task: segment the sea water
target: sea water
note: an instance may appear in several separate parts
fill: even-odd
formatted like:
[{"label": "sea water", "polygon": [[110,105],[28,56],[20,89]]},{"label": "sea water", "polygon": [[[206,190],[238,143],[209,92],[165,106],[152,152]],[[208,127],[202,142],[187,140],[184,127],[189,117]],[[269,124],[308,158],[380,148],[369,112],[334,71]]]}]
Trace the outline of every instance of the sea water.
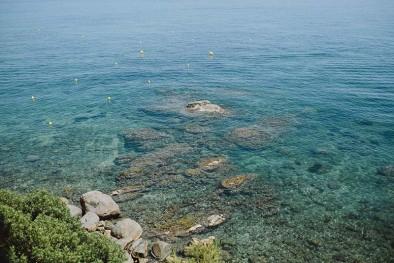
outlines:
[{"label": "sea water", "polygon": [[[174,243],[185,243],[189,237],[177,237],[176,232],[190,224],[199,223],[206,215],[224,213],[228,219],[224,224],[200,236],[214,235],[219,239],[228,262],[389,262],[393,260],[394,228],[393,173],[379,174],[379,169],[394,163],[394,2],[382,0],[318,1],[307,0],[295,1],[174,1],[119,1],[1,0],[0,5],[0,187],[23,192],[42,187],[77,202],[79,194],[94,189],[109,192],[123,186],[136,186],[143,190],[121,204],[122,211],[142,224],[148,237],[168,231]],[[208,99],[228,110],[224,117],[188,114],[184,109],[189,101]],[[237,128],[256,129],[271,129],[274,135],[258,147],[253,147],[262,137],[247,143],[233,141],[231,135]],[[125,144],[124,134],[128,131],[142,131],[144,127],[165,135],[167,139],[151,144]],[[186,172],[197,167],[199,160],[219,155],[226,159],[226,169],[191,176]],[[220,180],[242,174],[250,175],[250,181],[239,189],[227,192],[220,188]],[[121,176],[134,168],[134,176]]]}]

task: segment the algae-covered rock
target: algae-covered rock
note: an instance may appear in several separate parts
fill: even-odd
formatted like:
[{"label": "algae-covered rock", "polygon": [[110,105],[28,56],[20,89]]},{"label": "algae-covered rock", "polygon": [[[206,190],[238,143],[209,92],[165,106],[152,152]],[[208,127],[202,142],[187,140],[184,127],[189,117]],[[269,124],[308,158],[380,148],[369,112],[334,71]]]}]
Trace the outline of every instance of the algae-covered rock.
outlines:
[{"label": "algae-covered rock", "polygon": [[202,170],[207,172],[211,172],[221,167],[225,164],[226,160],[226,158],[221,156],[217,157],[213,157],[204,159],[199,161],[198,167]]},{"label": "algae-covered rock", "polygon": [[226,178],[222,180],[220,186],[223,188],[228,189],[230,190],[239,188],[243,185],[248,181],[253,178],[253,175],[248,174],[244,174],[242,175],[234,176]]}]

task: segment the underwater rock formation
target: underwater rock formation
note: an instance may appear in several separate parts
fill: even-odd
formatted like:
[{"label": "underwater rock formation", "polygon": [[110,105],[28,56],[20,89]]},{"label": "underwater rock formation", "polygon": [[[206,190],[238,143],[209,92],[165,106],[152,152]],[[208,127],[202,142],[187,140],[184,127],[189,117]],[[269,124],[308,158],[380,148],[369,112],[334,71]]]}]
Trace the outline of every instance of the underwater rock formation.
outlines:
[{"label": "underwater rock formation", "polygon": [[217,157],[213,157],[200,160],[198,164],[199,169],[206,172],[212,172],[217,169],[221,167],[225,164],[226,160],[226,158],[221,156]]},{"label": "underwater rock formation", "polygon": [[252,126],[250,127],[236,128],[231,131],[227,136],[228,140],[243,148],[251,149],[255,150],[260,149],[268,145],[274,139],[273,135],[272,135],[260,127],[256,126]]},{"label": "underwater rock formation", "polygon": [[220,186],[225,189],[231,190],[236,189],[240,187],[250,180],[254,177],[254,175],[246,174],[242,175],[233,176],[228,178],[226,178],[221,181]]},{"label": "underwater rock formation", "polygon": [[128,147],[135,148],[139,150],[151,150],[158,147],[170,142],[173,140],[172,136],[163,132],[150,128],[139,128],[135,129],[129,129],[123,132],[123,137],[125,142],[125,146]]},{"label": "underwater rock formation", "polygon": [[131,167],[125,171],[121,173],[120,177],[123,178],[128,177],[132,177],[144,175],[148,175],[153,176],[161,174],[167,169],[165,168],[171,168],[170,164],[176,161],[176,158],[188,153],[193,150],[189,145],[185,144],[178,143],[174,143],[158,149],[154,151],[141,156],[137,158],[131,163]]},{"label": "underwater rock formation", "polygon": [[292,119],[285,117],[270,117],[266,118],[252,126],[236,128],[229,132],[226,136],[227,139],[240,147],[248,149],[255,150],[261,149],[269,145],[282,135],[286,131],[290,125]]}]

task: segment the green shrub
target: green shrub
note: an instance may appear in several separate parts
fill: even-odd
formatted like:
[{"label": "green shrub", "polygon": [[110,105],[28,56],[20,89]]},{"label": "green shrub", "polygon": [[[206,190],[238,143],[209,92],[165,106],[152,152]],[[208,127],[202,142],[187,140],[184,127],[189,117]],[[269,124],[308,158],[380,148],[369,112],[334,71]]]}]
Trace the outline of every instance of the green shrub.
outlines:
[{"label": "green shrub", "polygon": [[222,263],[223,261],[221,254],[221,249],[216,241],[209,243],[193,243],[185,247],[184,253],[187,258],[182,258],[182,259],[178,257],[174,254],[167,259],[167,263]]},{"label": "green shrub", "polygon": [[42,263],[65,262],[101,262],[116,263],[125,261],[124,253],[121,248],[99,233],[89,233],[82,229],[77,219],[71,217],[65,204],[61,202],[58,198],[45,191],[36,191],[25,195],[21,195],[10,191],[0,190],[0,247],[6,254],[7,260],[12,263],[16,262],[20,263],[35,262]]}]

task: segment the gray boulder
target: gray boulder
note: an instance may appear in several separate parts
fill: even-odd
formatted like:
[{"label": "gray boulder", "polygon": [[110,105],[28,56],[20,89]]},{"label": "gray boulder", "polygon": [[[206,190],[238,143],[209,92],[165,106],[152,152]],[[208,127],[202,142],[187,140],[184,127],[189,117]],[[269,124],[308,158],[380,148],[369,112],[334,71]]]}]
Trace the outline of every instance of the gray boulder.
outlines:
[{"label": "gray boulder", "polygon": [[120,212],[120,208],[110,196],[103,193],[99,191],[91,191],[82,195],[80,201],[84,212],[92,212],[96,214],[101,218],[105,219],[106,218],[115,217],[119,216]]},{"label": "gray boulder", "polygon": [[95,213],[91,212],[87,212],[80,220],[81,223],[83,228],[91,232],[96,230],[98,226],[98,224],[100,220],[98,216]]},{"label": "gray boulder", "polygon": [[67,205],[67,206],[69,210],[71,216],[74,217],[81,217],[82,215],[82,209],[74,205],[70,204]]},{"label": "gray boulder", "polygon": [[148,243],[146,240],[142,239],[138,239],[134,241],[133,242],[128,250],[133,257],[136,258],[143,258],[147,257],[148,253]]},{"label": "gray boulder", "polygon": [[135,240],[139,239],[142,234],[143,231],[141,226],[135,221],[129,218],[125,218],[116,222],[112,228],[112,235],[117,238],[121,239],[124,238],[131,238],[131,240]]},{"label": "gray boulder", "polygon": [[163,241],[157,241],[153,243],[151,253],[153,257],[161,261],[166,259],[171,253],[171,246],[170,244]]}]

